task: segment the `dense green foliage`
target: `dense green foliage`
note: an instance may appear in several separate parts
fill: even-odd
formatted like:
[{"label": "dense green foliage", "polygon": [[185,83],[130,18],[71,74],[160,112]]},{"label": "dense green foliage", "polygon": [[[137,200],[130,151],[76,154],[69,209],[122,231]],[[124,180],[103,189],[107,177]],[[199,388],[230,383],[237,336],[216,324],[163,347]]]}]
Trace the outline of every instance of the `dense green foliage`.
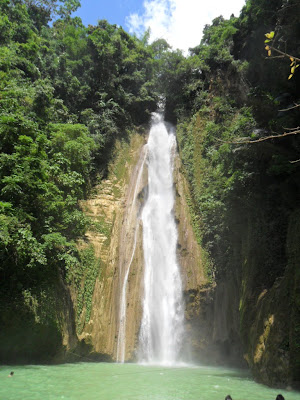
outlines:
[{"label": "dense green foliage", "polygon": [[[200,227],[202,245],[207,249],[213,262],[213,272],[217,283],[233,280],[240,294],[239,309],[231,311],[239,314],[240,333],[248,361],[258,379],[273,384],[289,380],[296,383],[300,375],[299,364],[299,314],[295,310],[293,322],[288,317],[288,306],[297,311],[299,284],[297,279],[299,267],[295,262],[295,248],[288,247],[288,232],[299,210],[300,188],[300,137],[299,133],[300,111],[300,74],[298,70],[288,79],[290,72],[290,59],[284,55],[280,58],[267,57],[265,49],[265,33],[274,31],[275,35],[271,45],[282,52],[300,58],[300,36],[299,25],[300,5],[298,1],[274,1],[248,0],[239,18],[217,18],[205,28],[203,38],[199,46],[192,49],[190,57],[185,58],[178,52],[164,52],[162,58],[163,91],[166,97],[166,115],[178,125],[177,133],[180,152],[192,193],[191,212]],[[275,313],[275,324],[268,343],[263,328],[271,313]],[[265,335],[265,352],[258,363],[255,358],[259,341]],[[257,301],[262,293],[269,293],[262,302]],[[279,135],[294,131],[295,135]],[[299,234],[292,241],[299,243]],[[278,135],[274,140],[268,137]]]},{"label": "dense green foliage", "polygon": [[[83,276],[82,268],[94,266],[94,262],[87,266],[87,251],[79,252],[75,244],[76,239],[84,234],[89,222],[78,207],[78,200],[84,198],[88,193],[93,181],[105,173],[115,139],[122,136],[126,140],[128,127],[148,121],[149,113],[154,109],[156,102],[152,81],[153,71],[152,50],[141,41],[128,35],[122,28],[100,21],[97,26],[84,27],[79,18],[70,19],[70,15],[78,6],[80,2],[68,0],[59,3],[55,1],[0,0],[0,9],[0,184],[0,303],[13,314],[18,308],[22,310],[20,317],[32,313],[38,318],[39,310],[26,307],[25,297],[34,296],[36,303],[42,303],[43,287],[54,285],[60,275],[63,279],[70,275],[67,271],[79,271],[76,278],[80,310],[84,301],[87,306],[87,319],[89,314],[95,272],[91,272],[84,289],[89,291],[88,300],[81,289],[78,276]],[[49,319],[38,323],[59,325],[58,317],[49,313]],[[5,326],[4,314],[0,312],[0,325]],[[55,13],[56,19],[51,28],[48,24]],[[6,357],[11,348],[7,346]]]},{"label": "dense green foliage", "polygon": [[[264,303],[272,304],[272,293],[286,293],[294,318],[292,323],[287,322],[282,308],[282,324],[288,326],[284,338],[272,353],[293,353],[289,367],[292,381],[299,375],[299,276],[295,254],[299,228],[293,216],[299,216],[300,180],[299,134],[267,139],[271,135],[279,135],[299,127],[300,106],[300,67],[289,81],[290,67],[289,57],[276,58],[268,57],[264,48],[265,33],[275,31],[272,46],[283,52],[296,57],[300,56],[299,5],[298,0],[247,0],[239,18],[225,19],[221,16],[205,27],[202,42],[185,57],[179,50],[173,51],[165,40],[160,39],[148,45],[149,32],[140,40],[128,34],[121,28],[101,20],[97,26],[84,27],[79,18],[69,17],[79,4],[77,0],[56,1],[0,0],[0,304],[0,325],[8,327],[1,338],[0,355],[8,360],[11,354],[18,356],[14,347],[13,324],[9,324],[9,315],[20,315],[14,322],[16,329],[26,317],[29,332],[35,322],[34,338],[40,337],[42,332],[50,332],[53,338],[45,347],[51,357],[61,340],[61,321],[54,293],[58,293],[57,282],[72,283],[77,297],[76,320],[78,333],[90,317],[93,288],[101,267],[95,259],[92,247],[79,251],[75,241],[85,233],[90,223],[78,207],[78,201],[86,197],[95,181],[105,175],[116,138],[126,143],[129,127],[147,122],[159,99],[165,99],[166,119],[178,125],[178,145],[193,197],[188,201],[198,237],[212,261],[210,275],[220,282],[231,276],[240,291],[240,331],[246,350],[250,343],[255,343],[254,325],[263,326],[264,313],[258,322],[254,303],[261,293],[270,291]],[[37,352],[30,352],[28,342],[18,353],[32,360],[39,358]],[[116,177],[124,173],[122,163],[117,163]],[[104,221],[93,229],[107,229]],[[57,18],[50,28],[49,22],[54,14]],[[46,345],[40,340],[37,349]]]},{"label": "dense green foliage", "polygon": [[[292,80],[288,80],[290,60],[283,59],[264,59],[264,45],[265,33],[271,29],[275,30],[274,46],[290,54],[300,55],[300,48],[298,19],[299,3],[294,1],[279,1],[275,4],[261,1],[248,1],[239,18],[232,17],[228,20],[219,17],[205,27],[201,44],[192,50],[190,57],[184,58],[180,52],[170,52],[165,45],[160,54],[161,66],[161,91],[166,95],[166,113],[170,120],[178,121],[178,137],[181,154],[192,189],[194,204],[202,228],[203,242],[216,260],[216,273],[221,275],[232,261],[233,243],[229,243],[237,227],[233,221],[252,212],[253,208],[258,207],[257,218],[262,214],[266,216],[267,235],[273,238],[268,244],[265,237],[261,247],[271,250],[265,253],[266,272],[269,276],[262,280],[262,285],[271,285],[279,274],[267,265],[277,264],[278,271],[286,265],[284,246],[288,215],[296,207],[299,196],[299,163],[290,163],[299,158],[299,136],[264,141],[254,144],[248,142],[284,132],[299,126],[300,109],[291,107],[299,102],[300,77],[297,71]],[[243,221],[236,221],[236,225],[242,225]],[[286,112],[279,110],[292,108]]]}]

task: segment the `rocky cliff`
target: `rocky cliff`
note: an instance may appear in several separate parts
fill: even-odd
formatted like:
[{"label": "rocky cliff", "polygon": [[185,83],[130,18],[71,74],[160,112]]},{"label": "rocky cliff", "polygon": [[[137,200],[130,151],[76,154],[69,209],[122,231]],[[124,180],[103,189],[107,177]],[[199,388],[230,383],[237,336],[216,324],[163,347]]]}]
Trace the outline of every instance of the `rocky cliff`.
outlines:
[{"label": "rocky cliff", "polygon": [[[248,256],[244,253],[245,258],[240,285],[240,304],[239,308],[240,332],[244,347],[244,356],[257,380],[273,386],[280,386],[289,385],[296,388],[300,387],[299,351],[300,347],[299,324],[300,319],[299,308],[299,229],[299,210],[295,210],[290,217],[285,241],[286,255],[286,262],[283,273],[276,278],[273,283],[262,288],[261,272],[265,267],[259,255],[254,254],[253,243],[247,250]],[[251,262],[250,259],[250,248],[251,250]],[[248,232],[252,228],[248,227]]]},{"label": "rocky cliff", "polygon": [[[201,246],[200,222],[193,208],[192,196],[179,155],[177,153],[174,163],[174,189],[176,196],[175,216],[178,230],[177,255],[181,270],[184,288],[186,327],[185,351],[190,354],[190,359],[197,362],[250,367],[255,377],[259,380],[274,386],[285,384],[297,385],[299,366],[299,312],[296,300],[299,296],[298,252],[299,232],[299,214],[290,217],[286,246],[287,251],[286,258],[287,263],[282,275],[275,278],[268,271],[267,256],[272,250],[260,239],[269,233],[268,223],[262,223],[261,218],[265,211],[261,198],[257,199],[260,209],[252,214],[244,214],[241,221],[238,207],[232,217],[231,236],[232,250],[225,260],[229,260],[230,267],[216,277],[212,259]],[[126,328],[123,334],[126,339],[124,360],[135,360],[141,316],[142,280],[143,268],[142,228],[139,218],[147,189],[147,170],[145,166],[145,135],[133,134],[128,143],[118,143],[116,153],[107,179],[97,186],[93,197],[82,203],[82,207],[93,222],[92,227],[79,246],[83,248],[93,245],[96,257],[100,262],[100,273],[95,282],[90,319],[85,318],[87,310],[83,307],[77,325],[78,338],[89,346],[91,351],[104,359],[116,360],[118,356],[118,339],[120,335],[120,300],[125,276],[128,271],[126,291]],[[77,298],[73,290],[73,301],[76,306]],[[259,225],[264,232],[256,231]]]},{"label": "rocky cliff", "polygon": [[[97,259],[101,260],[101,272],[95,283],[92,301],[92,309],[89,321],[85,320],[86,311],[84,307],[77,325],[83,325],[78,334],[80,340],[91,346],[92,352],[97,353],[101,358],[116,360],[118,356],[118,336],[122,335],[120,321],[120,302],[125,274],[129,268],[126,292],[126,330],[123,334],[126,339],[125,352],[125,361],[135,359],[141,318],[141,302],[143,287],[143,265],[142,228],[139,216],[147,190],[147,170],[145,162],[144,135],[133,134],[129,143],[117,145],[115,157],[110,169],[108,178],[95,188],[95,195],[81,204],[84,211],[93,221],[92,227],[105,222],[107,232],[91,229],[79,246],[83,248],[92,245]],[[207,308],[212,308],[212,286],[207,276],[206,265],[206,257],[197,240],[188,203],[189,190],[181,169],[181,163],[177,153],[174,164],[174,189],[176,193],[176,206],[175,214],[178,230],[178,259],[182,274],[186,305],[186,351],[194,352],[198,348],[197,360],[205,353],[210,334],[212,323]],[[76,305],[76,294],[73,299]]]},{"label": "rocky cliff", "polygon": [[[190,302],[193,332],[202,332],[201,340],[196,340],[200,359],[204,360],[249,366],[256,380],[269,385],[299,387],[299,238],[299,210],[297,200],[299,193],[299,174],[295,168],[284,173],[273,164],[281,149],[271,142],[258,146],[231,146],[211,134],[213,123],[208,113],[199,112],[187,125],[183,124],[178,129],[180,156],[184,164],[184,174],[188,179],[188,187],[191,192],[189,205],[199,230],[199,237],[210,255],[213,285],[207,290],[202,289],[193,293],[195,301]],[[250,125],[251,120],[240,112],[235,115],[236,120],[242,117]],[[226,120],[223,127],[219,126],[220,132],[225,132]],[[199,347],[202,342],[204,351]],[[241,129],[246,130],[246,124]]]},{"label": "rocky cliff", "polygon": [[192,204],[192,197],[179,154],[175,158],[174,176],[176,192],[176,207],[175,212],[178,229],[178,259],[181,267],[186,308],[186,333],[187,351],[190,352],[190,357],[193,361],[212,364],[229,364],[237,366],[243,366],[241,342],[239,337],[238,302],[238,288],[234,279],[216,284],[212,271],[211,259],[201,244],[199,226],[199,221],[194,214]]},{"label": "rocky cliff", "polygon": [[[136,185],[139,173],[145,158],[143,148],[146,136],[135,133],[130,136],[129,142],[118,142],[116,146],[113,161],[110,166],[107,179],[102,180],[100,185],[95,188],[94,196],[81,204],[82,208],[91,219],[92,223],[91,228],[78,246],[83,247],[93,246],[96,258],[100,261],[100,273],[96,280],[93,292],[90,318],[84,322],[83,326],[78,336],[80,340],[89,345],[92,352],[102,356],[106,359],[116,360],[119,329],[120,299],[124,277],[130,264],[130,268],[127,291],[127,304],[126,359],[132,358],[134,353],[136,336],[139,328],[138,322],[140,318],[141,278],[143,259],[141,236],[141,230],[138,217],[142,199],[143,178],[140,187]],[[80,318],[84,320],[84,309]],[[76,295],[73,301],[76,305]]]}]

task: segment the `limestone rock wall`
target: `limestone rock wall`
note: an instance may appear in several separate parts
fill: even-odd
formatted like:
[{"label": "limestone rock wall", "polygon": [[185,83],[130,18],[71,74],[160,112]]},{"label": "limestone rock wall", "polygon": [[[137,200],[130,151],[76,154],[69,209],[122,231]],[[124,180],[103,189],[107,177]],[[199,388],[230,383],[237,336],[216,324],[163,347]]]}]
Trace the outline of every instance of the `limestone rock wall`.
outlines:
[{"label": "limestone rock wall", "polygon": [[[284,271],[271,285],[260,288],[261,282],[258,278],[260,272],[264,266],[259,252],[253,253],[254,238],[249,235],[251,239],[242,254],[245,258],[242,273],[240,287],[240,305],[239,309],[240,331],[244,349],[244,356],[255,378],[261,382],[273,386],[289,386],[300,389],[300,364],[299,360],[300,350],[300,323],[299,300],[300,286],[299,274],[300,212],[297,208],[290,216],[286,242],[286,263]],[[250,223],[247,230],[251,231]]]},{"label": "limestone rock wall", "polygon": [[214,276],[208,276],[208,271],[211,270],[210,260],[205,250],[201,248],[200,241],[197,237],[199,226],[199,221],[193,222],[191,202],[191,196],[179,155],[175,159],[174,171],[176,198],[176,206],[175,213],[178,230],[178,259],[181,267],[183,282],[186,311],[185,315],[186,321],[186,351],[190,353],[190,357],[192,361],[211,364],[229,364],[237,366],[245,365],[239,331],[239,289],[237,277],[233,275],[230,279],[221,281],[216,286]]},{"label": "limestone rock wall", "polygon": [[178,154],[176,154],[174,165],[174,176],[176,197],[175,210],[175,216],[177,224],[178,236],[177,254],[182,274],[183,286],[185,291],[194,290],[204,285],[208,282],[204,269],[203,251],[197,241],[192,225],[192,219],[188,203],[189,191],[187,183],[181,171],[181,162]]},{"label": "limestone rock wall", "polygon": [[[109,234],[99,233],[92,231],[88,232],[85,239],[85,245],[93,244],[96,257],[101,260],[101,275],[96,281],[93,297],[91,317],[88,323],[84,325],[82,332],[79,336],[79,339],[92,346],[93,351],[115,361],[117,350],[117,342],[119,330],[120,295],[125,273],[131,261],[127,292],[127,346],[126,359],[133,358],[135,349],[137,333],[139,326],[137,321],[140,319],[141,275],[143,267],[143,257],[140,224],[136,217],[139,213],[142,196],[143,179],[141,179],[141,187],[136,187],[138,176],[144,157],[143,147],[145,143],[145,136],[137,134],[133,134],[129,143],[122,143],[117,146],[114,161],[110,168],[108,179],[102,181],[96,189],[93,198],[83,202],[82,207],[94,221],[104,221],[109,230]],[[133,202],[136,195],[137,201]]]},{"label": "limestone rock wall", "polygon": [[[79,339],[90,345],[95,353],[116,360],[118,343],[120,310],[120,300],[125,274],[130,267],[126,292],[126,341],[125,360],[134,360],[136,356],[138,336],[142,313],[141,302],[143,290],[143,265],[142,224],[139,218],[147,190],[147,169],[145,163],[145,137],[133,134],[125,152],[121,144],[117,149],[114,163],[111,167],[108,179],[102,181],[95,191],[95,196],[81,204],[87,215],[95,222],[105,220],[105,224],[110,228],[110,234],[102,232],[89,231],[81,247],[93,244],[96,257],[101,260],[101,275],[96,281],[93,297],[91,316],[89,322],[85,323]],[[197,241],[192,225],[192,221],[187,202],[188,187],[181,171],[181,163],[177,154],[174,163],[174,174],[176,198],[175,216],[178,229],[178,259],[181,270],[185,295],[186,299],[187,339],[188,347],[184,350],[194,352],[194,347],[189,345],[193,342],[196,349],[204,331],[207,338],[210,334],[206,318],[199,314],[207,312],[207,307],[211,308],[211,287],[205,273],[202,250]],[[194,313],[202,322],[202,332],[193,326]],[[115,175],[123,170],[121,179]],[[201,305],[193,300],[196,295]],[[205,293],[204,298],[198,294]]]},{"label": "limestone rock wall", "polygon": [[[78,336],[80,340],[91,347],[92,351],[106,359],[117,360],[118,338],[120,326],[120,301],[125,274],[129,268],[126,296],[126,332],[125,361],[134,360],[136,356],[142,309],[141,301],[143,292],[143,264],[142,224],[139,218],[147,192],[147,169],[145,163],[145,136],[136,134],[131,136],[130,143],[120,145],[116,150],[116,154],[107,179],[96,188],[94,197],[82,203],[82,207],[94,222],[105,222],[107,230],[89,231],[80,247],[93,244],[96,256],[101,262],[101,273],[96,282],[93,296],[91,317]],[[182,275],[185,303],[186,334],[184,351],[189,354],[192,361],[212,363],[220,363],[230,360],[233,364],[242,359],[239,337],[238,304],[239,299],[238,288],[235,278],[215,285],[213,277],[207,274],[209,260],[205,252],[200,246],[189,202],[191,198],[187,182],[184,176],[180,159],[177,153],[174,162],[175,219],[177,223],[178,233],[177,255]]]},{"label": "limestone rock wall", "polygon": [[198,242],[195,231],[195,223],[193,229],[192,211],[189,202],[191,197],[187,181],[184,175],[180,158],[178,153],[175,158],[174,169],[174,177],[176,197],[175,210],[175,216],[177,224],[178,234],[177,257],[180,265],[184,291],[186,328],[185,326],[186,337],[185,340],[186,345],[184,350],[191,361],[198,362],[210,362],[220,358],[218,354],[219,350],[214,343],[213,338],[215,309],[214,311],[214,304],[215,288],[211,279],[207,276],[206,269],[207,258],[205,253]]}]

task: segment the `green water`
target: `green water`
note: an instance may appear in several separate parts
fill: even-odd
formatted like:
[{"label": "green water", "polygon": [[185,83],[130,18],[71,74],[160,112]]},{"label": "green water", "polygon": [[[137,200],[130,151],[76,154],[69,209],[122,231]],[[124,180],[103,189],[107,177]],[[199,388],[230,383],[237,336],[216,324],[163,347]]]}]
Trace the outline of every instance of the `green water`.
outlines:
[{"label": "green water", "polygon": [[[50,366],[28,366],[0,367],[0,400],[56,400],[60,399],[69,400],[126,400],[223,400],[227,394],[231,394],[233,400],[274,400],[279,392],[283,394],[286,400],[300,400],[300,393],[269,388],[253,382],[245,372],[230,369],[207,367],[187,367],[169,368],[144,366],[133,364],[84,363]],[[8,374],[12,369],[15,373],[13,377],[9,379]]]}]

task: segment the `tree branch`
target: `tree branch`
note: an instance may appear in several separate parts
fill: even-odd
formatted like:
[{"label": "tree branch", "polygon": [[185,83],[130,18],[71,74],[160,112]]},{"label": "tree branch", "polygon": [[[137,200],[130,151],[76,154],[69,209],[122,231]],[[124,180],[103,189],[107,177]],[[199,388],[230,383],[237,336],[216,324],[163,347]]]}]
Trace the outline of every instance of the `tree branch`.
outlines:
[{"label": "tree branch", "polygon": [[248,140],[242,139],[244,140],[228,141],[223,141],[220,139],[216,139],[219,141],[230,144],[240,144],[238,145],[245,144],[249,144],[262,142],[267,140],[281,138],[292,135],[296,135],[300,133],[300,130],[298,126],[295,130],[289,132],[285,132],[282,134],[276,135],[272,135],[268,136],[253,140]]},{"label": "tree branch", "polygon": [[282,55],[283,56],[290,58],[294,58],[292,59],[299,61],[300,63],[300,59],[287,53],[277,49],[270,45],[268,45],[270,49]]},{"label": "tree branch", "polygon": [[288,111],[294,109],[298,107],[300,107],[300,104],[296,104],[295,106],[285,109],[279,110],[277,111],[282,112]]},{"label": "tree branch", "polygon": [[[273,59],[278,59],[278,58],[282,59],[286,57],[284,55],[280,55],[278,56],[268,56],[263,58],[271,60]],[[269,47],[271,48],[270,45]]]}]

